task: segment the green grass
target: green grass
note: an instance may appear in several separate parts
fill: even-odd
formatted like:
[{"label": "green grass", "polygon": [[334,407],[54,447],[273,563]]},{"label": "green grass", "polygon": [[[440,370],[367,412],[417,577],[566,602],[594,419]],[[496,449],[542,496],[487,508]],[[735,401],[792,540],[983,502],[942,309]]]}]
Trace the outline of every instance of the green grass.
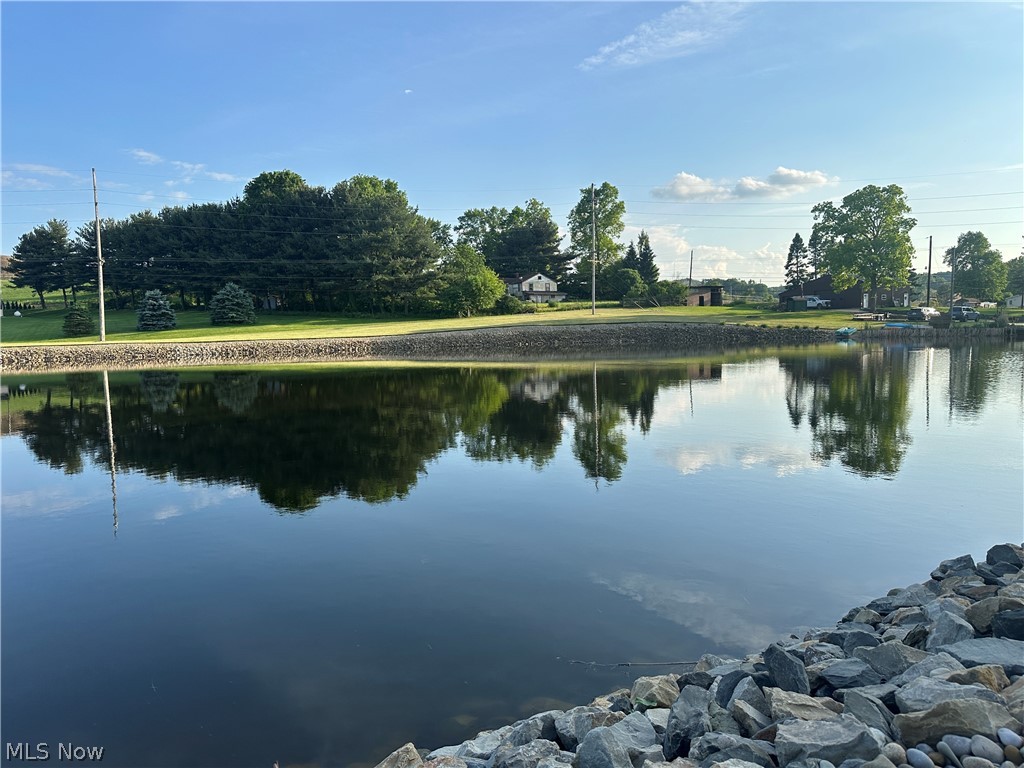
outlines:
[{"label": "green grass", "polygon": [[[600,323],[671,322],[744,324],[773,327],[817,327],[830,330],[851,324],[852,310],[812,311],[786,313],[743,306],[727,307],[669,307],[648,309],[599,307],[596,315],[584,309],[521,315],[483,316],[468,318],[347,317],[335,314],[317,313],[269,313],[258,315],[256,324],[249,326],[210,326],[208,313],[204,311],[178,312],[178,329],[157,332],[140,332],[135,330],[136,316],[132,310],[107,311],[106,316],[108,342],[170,342],[275,339],[300,339],[391,335],[536,324],[557,325]],[[0,329],[0,340],[4,345],[27,344],[69,344],[96,343],[98,336],[71,338],[63,337],[62,328],[65,311],[62,306],[58,309],[26,311],[21,318],[4,317]]]}]

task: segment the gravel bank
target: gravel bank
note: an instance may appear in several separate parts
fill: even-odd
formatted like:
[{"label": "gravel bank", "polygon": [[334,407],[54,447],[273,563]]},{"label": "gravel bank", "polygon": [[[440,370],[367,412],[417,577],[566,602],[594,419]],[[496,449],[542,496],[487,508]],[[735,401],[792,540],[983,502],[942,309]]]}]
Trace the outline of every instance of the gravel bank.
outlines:
[{"label": "gravel bank", "polygon": [[1022,765],[1024,700],[1024,547],[1003,543],[991,548],[982,562],[968,555],[941,562],[928,579],[852,609],[836,624],[737,660],[705,655],[687,673],[638,678],[631,687],[602,695],[585,707],[542,713],[455,745],[427,751],[406,743],[378,764],[377,768],[699,768],[903,768],[1014,768]]},{"label": "gravel bank", "polygon": [[351,338],[239,341],[196,343],[117,343],[53,346],[11,346],[0,349],[0,360],[6,373],[226,365],[329,361],[390,360],[513,360],[574,356],[622,356],[638,353],[659,354],[682,353],[733,348],[803,345],[832,342],[835,334],[826,330],[763,328],[753,326],[669,323],[637,323],[559,326],[538,325],[394,336]]}]

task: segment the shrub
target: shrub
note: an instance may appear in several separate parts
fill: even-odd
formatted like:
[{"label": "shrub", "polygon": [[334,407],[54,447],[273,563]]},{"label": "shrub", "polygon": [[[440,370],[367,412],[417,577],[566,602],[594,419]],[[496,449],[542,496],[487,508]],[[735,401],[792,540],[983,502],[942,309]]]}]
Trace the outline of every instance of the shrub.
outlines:
[{"label": "shrub", "polygon": [[237,285],[229,282],[213,296],[209,303],[212,325],[240,324],[254,324],[256,319],[252,296],[246,291]]},{"label": "shrub", "polygon": [[63,325],[63,332],[65,336],[76,337],[92,335],[96,332],[95,322],[85,309],[77,305],[73,305],[66,314]]},{"label": "shrub", "polygon": [[506,315],[521,314],[537,310],[536,308],[512,295],[507,293],[498,298],[494,308],[496,314]]},{"label": "shrub", "polygon": [[142,303],[137,312],[137,331],[155,331],[172,329],[176,327],[176,317],[168,299],[158,290],[145,292]]}]

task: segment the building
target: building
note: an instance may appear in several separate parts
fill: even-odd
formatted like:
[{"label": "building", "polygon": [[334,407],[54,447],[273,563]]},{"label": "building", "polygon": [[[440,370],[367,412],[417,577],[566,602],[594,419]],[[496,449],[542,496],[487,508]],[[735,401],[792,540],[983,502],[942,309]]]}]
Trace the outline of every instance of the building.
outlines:
[{"label": "building", "polygon": [[566,294],[558,290],[556,281],[539,272],[529,277],[513,276],[500,278],[505,284],[508,294],[516,297],[522,300],[536,303],[559,302],[565,298]]},{"label": "building", "polygon": [[780,306],[787,307],[792,299],[799,296],[817,296],[831,301],[831,308],[866,309],[893,307],[910,307],[912,287],[908,286],[896,288],[877,288],[872,293],[865,289],[863,282],[843,291],[836,291],[833,286],[831,276],[825,275],[805,282],[799,286],[788,288],[779,295]]},{"label": "building", "polygon": [[688,295],[685,302],[685,306],[723,306],[724,286],[705,285],[690,288]]}]

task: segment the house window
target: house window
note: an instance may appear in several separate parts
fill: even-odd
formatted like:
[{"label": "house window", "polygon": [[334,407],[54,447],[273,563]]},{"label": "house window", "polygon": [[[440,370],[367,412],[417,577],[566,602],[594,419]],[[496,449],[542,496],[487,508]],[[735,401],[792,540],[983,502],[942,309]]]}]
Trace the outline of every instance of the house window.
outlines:
[{"label": "house window", "polygon": [[549,283],[545,283],[545,289],[543,290],[550,292],[551,290],[551,284]]},{"label": "house window", "polygon": [[883,301],[887,300],[887,294],[883,293],[881,295],[881,300]]},{"label": "house window", "polygon": [[533,284],[532,282],[528,284],[528,289],[529,291],[533,291],[534,289],[534,282]]}]

